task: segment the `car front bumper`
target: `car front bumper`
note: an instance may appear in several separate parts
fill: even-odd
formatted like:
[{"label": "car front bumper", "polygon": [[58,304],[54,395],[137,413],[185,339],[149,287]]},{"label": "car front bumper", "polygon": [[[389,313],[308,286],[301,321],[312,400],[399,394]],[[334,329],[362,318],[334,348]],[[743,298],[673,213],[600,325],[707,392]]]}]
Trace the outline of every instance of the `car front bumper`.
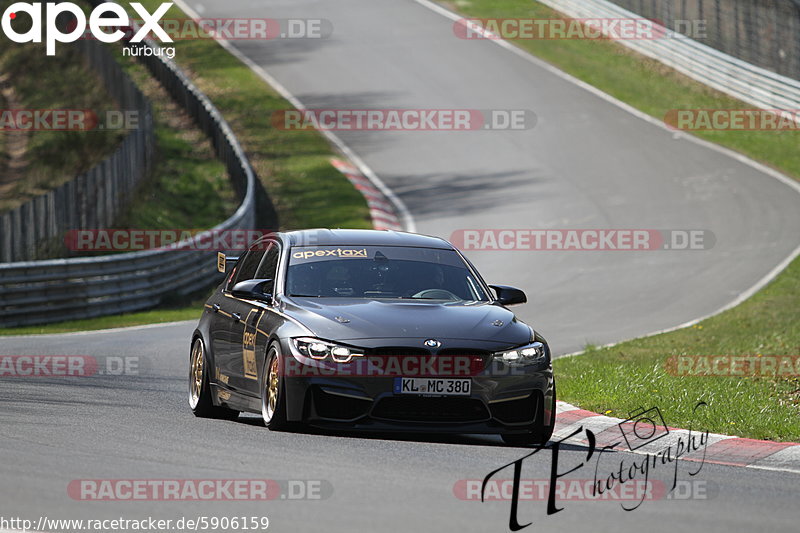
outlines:
[{"label": "car front bumper", "polygon": [[[552,422],[551,411],[554,407],[555,384],[551,364],[526,367],[513,367],[494,361],[469,375],[426,375],[425,378],[446,377],[469,378],[472,382],[469,396],[445,396],[400,394],[395,392],[395,379],[399,377],[420,377],[405,375],[401,372],[388,375],[332,370],[316,361],[294,354],[285,356],[288,370],[284,376],[288,420],[323,428],[356,430],[452,433],[524,433]],[[338,369],[347,368],[339,364]]]}]

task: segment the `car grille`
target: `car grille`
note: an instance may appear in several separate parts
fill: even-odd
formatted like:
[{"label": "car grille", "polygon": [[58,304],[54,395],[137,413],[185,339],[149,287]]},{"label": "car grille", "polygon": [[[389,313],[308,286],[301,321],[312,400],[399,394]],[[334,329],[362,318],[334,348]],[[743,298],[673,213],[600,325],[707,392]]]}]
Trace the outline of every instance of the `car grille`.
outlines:
[{"label": "car grille", "polygon": [[467,398],[441,398],[411,397],[407,398],[397,397],[388,397],[379,401],[372,412],[372,417],[390,420],[426,422],[478,422],[489,419],[489,414],[483,402],[477,399]]},{"label": "car grille", "polygon": [[480,350],[463,348],[451,348],[438,351],[438,355],[442,356],[459,357],[465,357],[469,358],[470,364],[469,362],[470,375],[475,375],[483,371],[487,366],[491,364],[492,357],[492,353],[484,350]]},{"label": "car grille", "polygon": [[416,356],[423,356],[432,354],[429,350],[421,348],[399,347],[379,347],[366,350],[366,355],[379,357],[411,355]]},{"label": "car grille", "polygon": [[[459,377],[472,376],[479,374],[490,364],[492,355],[487,351],[463,348],[451,348],[440,350],[435,353],[423,348],[395,347],[380,347],[366,350],[366,356],[372,362],[382,368],[393,368],[389,363],[389,359],[396,358],[401,359],[406,357],[424,359],[443,357],[448,357],[454,360],[465,358],[469,361],[465,364],[460,360],[457,364],[451,361],[449,366],[442,365],[442,368],[451,368],[468,369],[468,375],[462,371],[455,374],[448,372],[423,373],[424,376],[435,375],[449,376],[454,375]],[[395,377],[401,374],[394,372]],[[397,364],[398,360],[391,362]]]}]

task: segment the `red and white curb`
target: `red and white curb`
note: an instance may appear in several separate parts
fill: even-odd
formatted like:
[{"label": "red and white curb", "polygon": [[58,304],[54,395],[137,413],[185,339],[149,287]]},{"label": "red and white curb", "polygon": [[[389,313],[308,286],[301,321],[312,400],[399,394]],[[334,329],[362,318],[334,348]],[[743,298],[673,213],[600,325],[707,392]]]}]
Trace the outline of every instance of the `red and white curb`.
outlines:
[{"label": "red and white curb", "polygon": [[370,210],[370,215],[373,223],[373,227],[378,230],[403,230],[403,226],[393,204],[384,195],[357,167],[345,161],[335,158],[331,160],[332,165],[342,173],[366,199]]},{"label": "red and white curb", "polygon": [[[750,439],[724,435],[708,433],[705,462],[724,465],[800,473],[800,443],[783,443]],[[624,420],[584,410],[564,402],[558,401],[556,423],[553,439],[563,439],[583,426],[582,438],[574,437],[566,442],[579,442],[587,445],[585,430],[590,429],[595,435],[597,449],[617,443],[612,449],[619,451],[630,451],[625,444],[619,425]],[[632,453],[656,453],[669,444],[659,439],[636,450]],[[673,441],[681,436],[686,443],[689,438],[689,430],[668,427],[670,435]],[[702,453],[698,451],[680,458],[689,461],[703,461]],[[697,439],[702,430],[695,429],[691,434]]]}]

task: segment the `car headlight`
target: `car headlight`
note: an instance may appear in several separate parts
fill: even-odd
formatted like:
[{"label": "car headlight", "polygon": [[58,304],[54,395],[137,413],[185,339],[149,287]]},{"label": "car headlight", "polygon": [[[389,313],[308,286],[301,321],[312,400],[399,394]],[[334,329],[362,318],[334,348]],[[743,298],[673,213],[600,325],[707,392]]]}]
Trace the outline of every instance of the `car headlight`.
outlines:
[{"label": "car headlight", "polygon": [[337,363],[350,363],[354,357],[363,357],[364,353],[348,347],[314,338],[294,338],[292,340],[297,351],[302,355],[318,360],[324,360],[329,359]]},{"label": "car headlight", "polygon": [[521,366],[536,365],[549,362],[549,353],[547,348],[542,342],[533,342],[533,343],[510,350],[495,353],[493,357],[511,366]]}]

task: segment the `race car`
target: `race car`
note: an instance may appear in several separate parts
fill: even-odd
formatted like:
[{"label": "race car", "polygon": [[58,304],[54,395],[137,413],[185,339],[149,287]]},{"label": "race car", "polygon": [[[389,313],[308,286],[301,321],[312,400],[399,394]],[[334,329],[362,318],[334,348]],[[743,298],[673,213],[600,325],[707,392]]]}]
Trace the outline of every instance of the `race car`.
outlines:
[{"label": "race car", "polygon": [[190,354],[189,405],[196,416],[233,419],[241,412],[260,413],[269,430],[305,425],[321,428],[391,432],[442,432],[468,434],[498,434],[511,445],[543,444],[551,437],[554,425],[556,393],[549,346],[544,338],[506,307],[528,301],[523,291],[512,287],[486,284],[470,261],[457,248],[441,238],[394,231],[358,230],[307,230],[266,235],[251,245],[240,258],[218,256],[218,266],[226,278],[208,300],[192,337]]}]

